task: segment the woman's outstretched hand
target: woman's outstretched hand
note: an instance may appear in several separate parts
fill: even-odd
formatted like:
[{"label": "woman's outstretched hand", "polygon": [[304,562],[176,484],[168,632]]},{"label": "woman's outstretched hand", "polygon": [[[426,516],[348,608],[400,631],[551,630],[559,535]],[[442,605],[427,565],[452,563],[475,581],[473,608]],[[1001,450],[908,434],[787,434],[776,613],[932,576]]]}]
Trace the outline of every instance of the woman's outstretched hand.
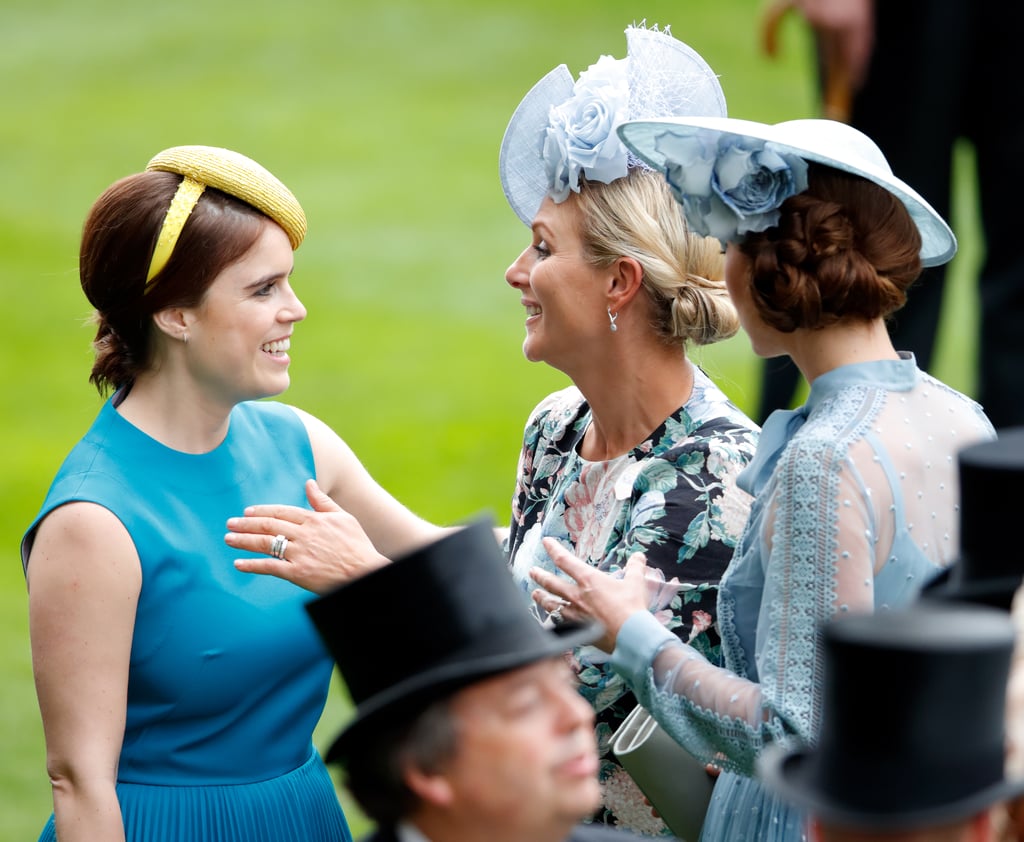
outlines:
[{"label": "woman's outstretched hand", "polygon": [[[265,555],[265,557],[235,559],[235,568],[244,572],[278,576],[315,593],[324,593],[341,584],[390,562],[378,552],[354,516],[340,507],[311,480],[306,482],[306,495],[314,511],[302,507],[270,504],[246,507],[244,516],[228,519],[225,541],[231,547]],[[282,548],[279,535],[286,539]]]},{"label": "woman's outstretched hand", "polygon": [[620,577],[603,572],[577,558],[553,538],[543,538],[543,544],[554,564],[571,578],[571,581],[538,567],[531,568],[530,576],[540,587],[532,593],[534,601],[550,614],[554,612],[564,621],[582,622],[593,618],[604,626],[606,634],[594,644],[607,652],[611,652],[623,623],[635,612],[648,610],[651,599],[645,557],[640,553],[632,554]]}]

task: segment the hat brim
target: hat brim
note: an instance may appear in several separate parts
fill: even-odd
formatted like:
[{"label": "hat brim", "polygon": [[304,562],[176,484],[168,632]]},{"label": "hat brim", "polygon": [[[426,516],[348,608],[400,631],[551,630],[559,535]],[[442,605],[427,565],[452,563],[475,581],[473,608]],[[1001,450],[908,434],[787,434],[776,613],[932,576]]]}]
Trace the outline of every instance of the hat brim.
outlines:
[{"label": "hat brim", "polygon": [[499,171],[503,192],[512,209],[523,223],[530,227],[550,187],[542,153],[544,131],[549,122],[550,107],[567,99],[573,94],[574,80],[566,65],[562,64],[550,71],[531,88],[514,111],[502,140],[499,155]]},{"label": "hat brim", "polygon": [[963,581],[951,574],[932,581],[921,590],[920,599],[960,602],[979,604],[1007,611],[1011,610],[1014,597],[1022,582],[1022,576],[996,578],[989,580],[977,580]]},{"label": "hat brim", "polygon": [[414,675],[405,681],[392,686],[359,704],[353,718],[334,740],[325,757],[327,763],[344,762],[351,747],[361,741],[361,736],[372,731],[374,727],[399,717],[413,717],[432,703],[452,694],[460,688],[494,675],[523,667],[538,661],[564,654],[575,647],[591,643],[603,633],[602,627],[598,623],[578,624],[567,623],[547,630],[538,642],[520,649],[466,659]]},{"label": "hat brim", "polygon": [[842,827],[880,832],[894,832],[945,824],[968,818],[999,802],[1011,799],[1024,793],[1024,779],[1004,780],[952,800],[946,799],[936,804],[914,805],[910,796],[900,810],[875,811],[837,798],[821,789],[822,776],[814,749],[787,749],[777,745],[766,748],[758,761],[757,774],[769,788],[792,803],[805,809],[817,818]]},{"label": "hat brim", "polygon": [[[923,238],[920,256],[924,266],[940,265],[949,261],[957,252],[957,241],[948,224],[915,190],[892,173],[875,145],[864,135],[846,124],[829,120],[794,120],[776,124],[768,124],[728,117],[674,117],[652,120],[627,121],[618,128],[619,136],[634,154],[653,168],[666,172],[669,155],[660,146],[665,138],[686,138],[706,133],[770,141],[782,152],[866,178],[892,193],[904,204]],[[866,140],[881,160],[876,162],[860,154]]]}]

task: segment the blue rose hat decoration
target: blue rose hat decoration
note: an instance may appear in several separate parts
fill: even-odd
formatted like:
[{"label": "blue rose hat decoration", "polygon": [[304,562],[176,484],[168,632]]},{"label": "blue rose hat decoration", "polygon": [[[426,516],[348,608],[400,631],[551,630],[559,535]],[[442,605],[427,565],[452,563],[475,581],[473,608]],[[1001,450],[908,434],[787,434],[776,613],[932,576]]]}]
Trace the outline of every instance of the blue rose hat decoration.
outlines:
[{"label": "blue rose hat decoration", "polygon": [[525,224],[530,225],[546,195],[560,203],[572,192],[578,192],[581,174],[590,180],[608,183],[626,175],[631,168],[649,166],[624,145],[616,130],[627,120],[698,115],[725,117],[725,98],[715,73],[695,51],[671,35],[670,28],[647,28],[643,23],[626,28],[627,56],[624,60],[603,55],[574,81],[566,65],[556,67],[533,86],[513,113],[500,146],[499,165],[502,187],[511,207]]},{"label": "blue rose hat decoration", "polygon": [[579,174],[585,170],[589,178],[607,183],[625,174],[628,166],[628,152],[615,130],[627,117],[629,105],[628,59],[618,60],[603,55],[597,62],[581,74],[573,89],[573,94],[564,102],[548,109],[549,120],[543,140],[542,153],[551,196],[558,202],[565,201],[570,190],[579,191]]},{"label": "blue rose hat decoration", "polygon": [[804,159],[778,151],[770,142],[727,136],[718,136],[706,133],[673,140],[671,152],[666,159],[666,178],[677,200],[682,204],[690,229],[705,236],[714,236],[722,242],[736,241],[749,231],[759,232],[778,224],[782,201],[807,188],[807,165]]},{"label": "blue rose hat decoration", "polygon": [[913,188],[895,176],[880,149],[868,136],[844,123],[823,119],[792,120],[774,125],[723,117],[684,117],[629,121],[619,125],[618,133],[630,151],[653,168],[664,173],[693,230],[729,242],[740,242],[748,232],[765,230],[777,224],[782,202],[807,188],[807,162],[814,162],[864,177],[892,193],[904,204],[922,236],[921,259],[926,267],[947,262],[956,254],[957,240],[946,222]]}]

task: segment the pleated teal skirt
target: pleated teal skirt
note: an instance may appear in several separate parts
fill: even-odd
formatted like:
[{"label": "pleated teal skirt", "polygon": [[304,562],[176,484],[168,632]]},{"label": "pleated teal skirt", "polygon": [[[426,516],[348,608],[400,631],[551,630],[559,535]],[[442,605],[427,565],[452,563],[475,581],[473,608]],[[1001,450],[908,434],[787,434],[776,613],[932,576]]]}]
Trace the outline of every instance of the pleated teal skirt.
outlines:
[{"label": "pleated teal skirt", "polygon": [[[166,786],[118,783],[117,790],[124,819],[127,842],[351,842],[352,838],[330,776],[319,755],[315,751],[306,763],[292,772],[270,780],[247,784],[204,786]],[[52,815],[40,837],[40,842],[57,842]]]}]

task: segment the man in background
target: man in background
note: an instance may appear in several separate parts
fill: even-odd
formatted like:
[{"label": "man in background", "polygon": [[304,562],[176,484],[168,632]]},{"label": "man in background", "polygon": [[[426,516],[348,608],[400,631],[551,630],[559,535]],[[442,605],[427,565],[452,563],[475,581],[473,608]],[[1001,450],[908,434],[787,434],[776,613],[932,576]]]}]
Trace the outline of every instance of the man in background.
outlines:
[{"label": "man in background", "polygon": [[[1019,106],[1019,46],[1024,35],[1024,4],[989,0],[782,0],[769,6],[768,29],[786,7],[797,10],[814,30],[818,54],[824,116],[850,123],[876,141],[895,172],[899,173],[949,222],[951,215],[953,147],[962,140],[973,147],[984,255],[978,282],[980,316],[976,396],[997,429],[1024,424],[1024,390],[1019,388],[1024,360],[1024,250],[1019,248],[1014,195],[1024,176],[1024,111]],[[895,315],[891,330],[897,350],[914,351],[920,369],[931,371],[946,281],[945,268],[927,268],[911,295],[910,304]],[[791,403],[800,373],[786,360],[766,360],[757,420]]]}]

